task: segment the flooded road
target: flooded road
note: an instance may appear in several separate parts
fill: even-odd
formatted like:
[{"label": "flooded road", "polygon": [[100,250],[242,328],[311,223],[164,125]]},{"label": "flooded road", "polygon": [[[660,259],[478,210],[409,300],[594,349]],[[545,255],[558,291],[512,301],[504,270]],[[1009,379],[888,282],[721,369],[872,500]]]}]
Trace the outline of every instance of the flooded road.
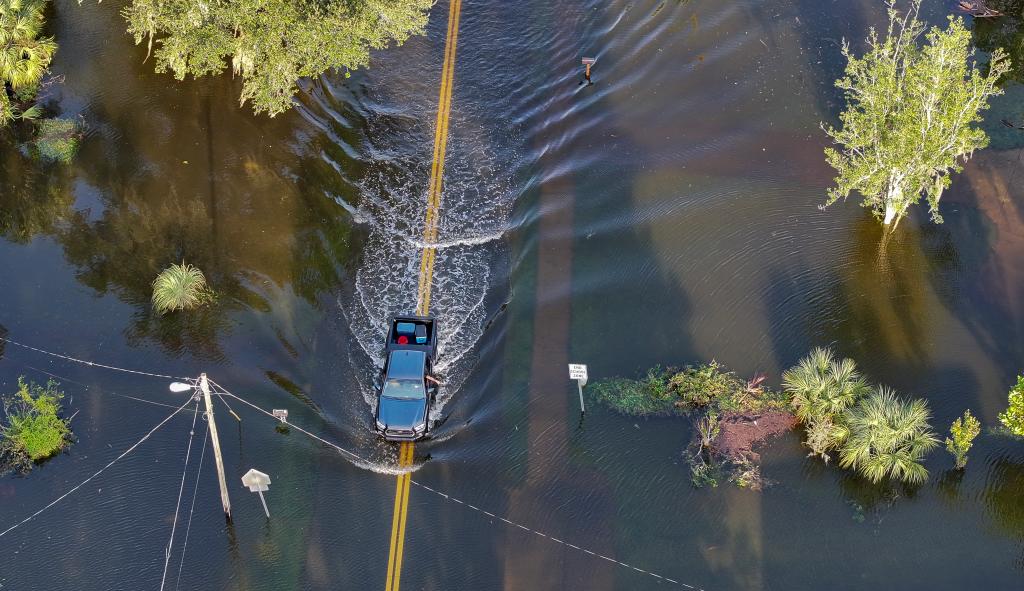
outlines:
[{"label": "flooded road", "polygon": [[[403,589],[702,589],[1012,588],[1024,574],[1024,443],[983,432],[961,478],[942,452],[929,457],[930,483],[895,495],[807,457],[795,432],[763,451],[763,474],[775,484],[760,494],[730,486],[694,490],[682,452],[692,433],[685,419],[635,420],[590,403],[582,422],[565,363],[588,363],[592,379],[635,375],[652,366],[717,359],[745,376],[765,371],[771,384],[813,346],[830,345],[858,362],[871,379],[928,399],[938,431],[969,406],[987,428],[995,425],[1024,353],[1020,145],[1004,138],[970,162],[945,196],[941,227],[913,214],[885,244],[878,223],[852,202],[820,211],[830,179],[819,122],[835,120],[842,103],[832,83],[843,67],[838,45],[885,19],[878,2],[840,0],[463,3],[431,306],[441,325],[440,373],[445,380],[432,439],[416,446],[401,583]],[[89,130],[77,160],[67,168],[39,169],[8,143],[0,147],[0,259],[0,336],[78,358],[175,377],[208,373],[217,383],[263,408],[287,408],[292,421],[363,457],[356,461],[229,400],[242,421],[217,411],[236,519],[224,525],[210,457],[203,468],[184,558],[176,542],[170,579],[189,589],[372,589],[385,587],[398,453],[371,433],[372,384],[389,315],[415,309],[446,29],[447,1],[434,7],[426,35],[374,56],[370,70],[309,83],[295,111],[269,120],[237,107],[238,82],[225,78],[181,82],[154,73],[126,34],[115,2],[92,5],[60,0],[50,21],[58,41],[56,100],[67,114],[83,115]],[[0,589],[158,589],[192,418],[183,412],[132,454],[59,504],[0,540]],[[6,344],[0,348],[0,387],[12,392],[18,376],[62,382],[78,440],[69,452],[25,477],[0,477],[0,530],[28,516],[122,453],[182,402],[162,378],[103,370]],[[202,268],[220,297],[214,307],[188,316],[158,317],[149,308],[150,282],[164,266],[183,259]],[[251,467],[271,474],[270,519],[236,479]],[[597,56],[592,86],[582,84],[582,56]],[[928,18],[939,24],[954,2],[934,2]],[[998,101],[984,124],[993,131],[1008,103]]]}]

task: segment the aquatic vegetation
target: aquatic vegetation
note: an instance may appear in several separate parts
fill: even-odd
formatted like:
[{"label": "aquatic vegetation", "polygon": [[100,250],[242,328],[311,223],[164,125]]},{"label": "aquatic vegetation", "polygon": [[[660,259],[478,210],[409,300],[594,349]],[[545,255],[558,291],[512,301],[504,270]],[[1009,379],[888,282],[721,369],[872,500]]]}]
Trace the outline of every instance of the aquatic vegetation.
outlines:
[{"label": "aquatic vegetation", "polygon": [[17,392],[11,397],[4,400],[6,423],[0,425],[0,456],[4,465],[29,470],[33,462],[39,462],[53,456],[71,443],[71,433],[68,421],[60,417],[62,393],[58,388],[58,384],[51,380],[44,386],[25,382],[24,378],[19,378]]},{"label": "aquatic vegetation", "polygon": [[995,85],[1011,66],[1002,49],[993,50],[984,73],[974,65],[975,53],[970,47],[971,35],[960,18],[950,18],[947,29],[927,28],[918,17],[921,0],[912,0],[907,15],[899,15],[894,7],[895,0],[889,0],[889,24],[884,40],[872,29],[867,39],[868,51],[862,58],[855,57],[846,43],[842,51],[848,62],[844,76],[835,85],[844,91],[849,104],[841,116],[841,129],[823,126],[838,148],[825,149],[827,161],[837,171],[836,186],[829,190],[826,206],[857,192],[863,196],[863,206],[868,208],[888,226],[895,227],[912,205],[926,199],[934,222],[943,221],[937,207],[943,190],[950,185],[950,173],[957,172],[974,151],[988,145],[988,137],[981,128],[971,125],[982,121],[981,112],[989,108],[989,99],[1003,92]]},{"label": "aquatic vegetation", "polygon": [[746,382],[714,361],[677,370],[655,367],[638,380],[616,378],[600,381],[589,388],[597,400],[624,414],[632,416],[652,416],[678,414],[694,415],[695,438],[683,454],[690,466],[692,482],[696,487],[716,485],[728,468],[728,480],[746,488],[760,489],[763,484],[757,464],[759,458],[752,448],[770,437],[791,429],[796,422],[789,411],[787,395],[763,387],[763,376]]},{"label": "aquatic vegetation", "polygon": [[273,116],[290,109],[301,78],[318,76],[329,70],[349,71],[368,65],[370,49],[383,49],[393,42],[401,44],[410,36],[424,31],[432,0],[327,0],[315,2],[296,2],[292,0],[270,0],[259,2],[235,0],[207,3],[190,0],[133,0],[121,11],[137,44],[145,42],[155,59],[157,72],[171,71],[177,80],[223,73],[230,61],[232,72],[242,79],[241,104],[250,103],[255,111]]},{"label": "aquatic vegetation", "polygon": [[177,310],[191,310],[206,304],[213,300],[214,295],[207,285],[205,277],[201,270],[191,265],[183,263],[172,265],[160,273],[153,283],[152,305],[157,312],[162,314]]},{"label": "aquatic vegetation", "polygon": [[855,362],[847,357],[838,361],[830,349],[816,348],[796,366],[783,373],[783,389],[791,398],[790,402],[798,419],[807,426],[807,444],[813,454],[828,460],[828,452],[836,448],[847,436],[842,413],[855,404],[869,392],[870,388],[857,370]]},{"label": "aquatic vegetation", "polygon": [[1010,390],[1008,397],[1009,405],[1006,411],[1000,414],[998,418],[1004,427],[1011,433],[1018,436],[1024,436],[1024,376],[1018,376],[1017,384]]},{"label": "aquatic vegetation", "polygon": [[36,88],[45,74],[57,47],[53,39],[40,36],[45,21],[43,13],[47,0],[0,0],[0,87],[0,125],[4,125],[16,119],[30,119],[38,116],[38,109],[24,104],[34,99]]},{"label": "aquatic vegetation", "polygon": [[598,402],[609,406],[618,412],[632,416],[651,416],[671,414],[677,411],[675,398],[669,388],[670,373],[659,367],[651,368],[641,379],[611,378],[592,384],[588,389]]},{"label": "aquatic vegetation", "polygon": [[980,432],[980,422],[971,414],[970,410],[965,410],[963,416],[956,419],[950,427],[950,437],[945,438],[945,444],[948,451],[955,457],[955,469],[963,469],[966,465],[968,459],[967,454],[973,444],[974,440]]},{"label": "aquatic vegetation", "polygon": [[75,120],[54,118],[40,120],[37,125],[37,135],[31,144],[31,151],[34,156],[47,161],[67,163],[71,161],[77,152],[79,144],[79,124]]},{"label": "aquatic vegetation", "polygon": [[868,396],[844,413],[848,434],[839,448],[839,466],[853,469],[874,483],[890,478],[913,484],[919,484],[927,480],[928,472],[921,463],[927,453],[939,444],[929,424],[930,414],[924,399],[902,400],[889,388],[880,385]]}]

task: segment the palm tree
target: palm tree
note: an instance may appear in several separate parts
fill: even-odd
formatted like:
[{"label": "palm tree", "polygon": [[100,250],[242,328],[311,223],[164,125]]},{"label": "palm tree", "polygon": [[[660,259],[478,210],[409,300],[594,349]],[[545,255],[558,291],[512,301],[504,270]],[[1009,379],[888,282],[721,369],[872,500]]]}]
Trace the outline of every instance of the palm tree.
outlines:
[{"label": "palm tree", "polygon": [[811,424],[823,420],[833,420],[845,410],[853,405],[869,391],[869,386],[856,369],[855,361],[848,358],[837,360],[830,349],[816,348],[796,366],[783,373],[783,384],[785,391],[789,394],[798,419],[805,424]]},{"label": "palm tree", "polygon": [[855,469],[875,484],[885,478],[894,478],[913,484],[919,484],[927,480],[928,472],[920,462],[929,451],[938,445],[939,441],[929,426],[930,413],[924,399],[915,399],[909,402],[902,400],[891,389],[881,386],[859,403],[844,412],[848,435],[840,448],[840,466]]},{"label": "palm tree", "polygon": [[[57,46],[52,38],[39,38],[44,22],[43,11],[47,0],[0,0],[0,83],[4,84],[3,94],[37,84],[46,72]],[[9,97],[5,96],[0,102],[0,125],[17,116],[17,112],[11,107]]]}]

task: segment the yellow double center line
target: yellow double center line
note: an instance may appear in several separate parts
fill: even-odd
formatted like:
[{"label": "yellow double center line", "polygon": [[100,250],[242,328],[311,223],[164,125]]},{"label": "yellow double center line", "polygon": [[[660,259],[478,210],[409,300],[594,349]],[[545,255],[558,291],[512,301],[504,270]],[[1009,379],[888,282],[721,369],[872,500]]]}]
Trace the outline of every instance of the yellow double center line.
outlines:
[{"label": "yellow double center line", "polygon": [[[447,144],[452,95],[456,49],[461,8],[461,0],[450,0],[450,6],[435,132],[431,174],[429,182],[424,238],[424,246],[422,250],[417,299],[417,314],[423,316],[429,315],[431,291],[438,233],[445,156]],[[405,472],[397,477],[387,576],[386,591],[399,591],[408,508],[411,473]],[[414,446],[412,442],[402,442],[399,451],[399,467],[405,469],[412,465]]]},{"label": "yellow double center line", "polygon": [[[395,591],[399,589],[404,541],[404,533],[406,525],[411,474],[410,472],[404,472],[397,477],[392,529],[386,587],[387,591]],[[411,466],[413,457],[413,445],[409,442],[404,442],[400,445],[399,454],[399,464],[401,470]]]}]

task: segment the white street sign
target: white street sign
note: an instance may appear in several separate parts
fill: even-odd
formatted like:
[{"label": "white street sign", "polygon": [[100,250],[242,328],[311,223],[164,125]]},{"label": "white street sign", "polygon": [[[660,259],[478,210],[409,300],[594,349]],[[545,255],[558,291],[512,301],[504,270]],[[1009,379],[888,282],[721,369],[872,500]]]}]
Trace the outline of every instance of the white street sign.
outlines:
[{"label": "white street sign", "polygon": [[254,469],[250,469],[242,478],[243,485],[249,488],[251,492],[258,492],[267,491],[271,482],[270,476]]},{"label": "white street sign", "polygon": [[265,500],[263,496],[263,492],[268,491],[271,480],[269,475],[251,468],[241,479],[244,486],[248,487],[251,492],[255,492],[259,494],[266,516],[270,517],[268,509]]},{"label": "white street sign", "polygon": [[588,378],[587,366],[584,364],[569,364],[569,371],[570,379],[582,381],[582,385],[586,385]]}]

